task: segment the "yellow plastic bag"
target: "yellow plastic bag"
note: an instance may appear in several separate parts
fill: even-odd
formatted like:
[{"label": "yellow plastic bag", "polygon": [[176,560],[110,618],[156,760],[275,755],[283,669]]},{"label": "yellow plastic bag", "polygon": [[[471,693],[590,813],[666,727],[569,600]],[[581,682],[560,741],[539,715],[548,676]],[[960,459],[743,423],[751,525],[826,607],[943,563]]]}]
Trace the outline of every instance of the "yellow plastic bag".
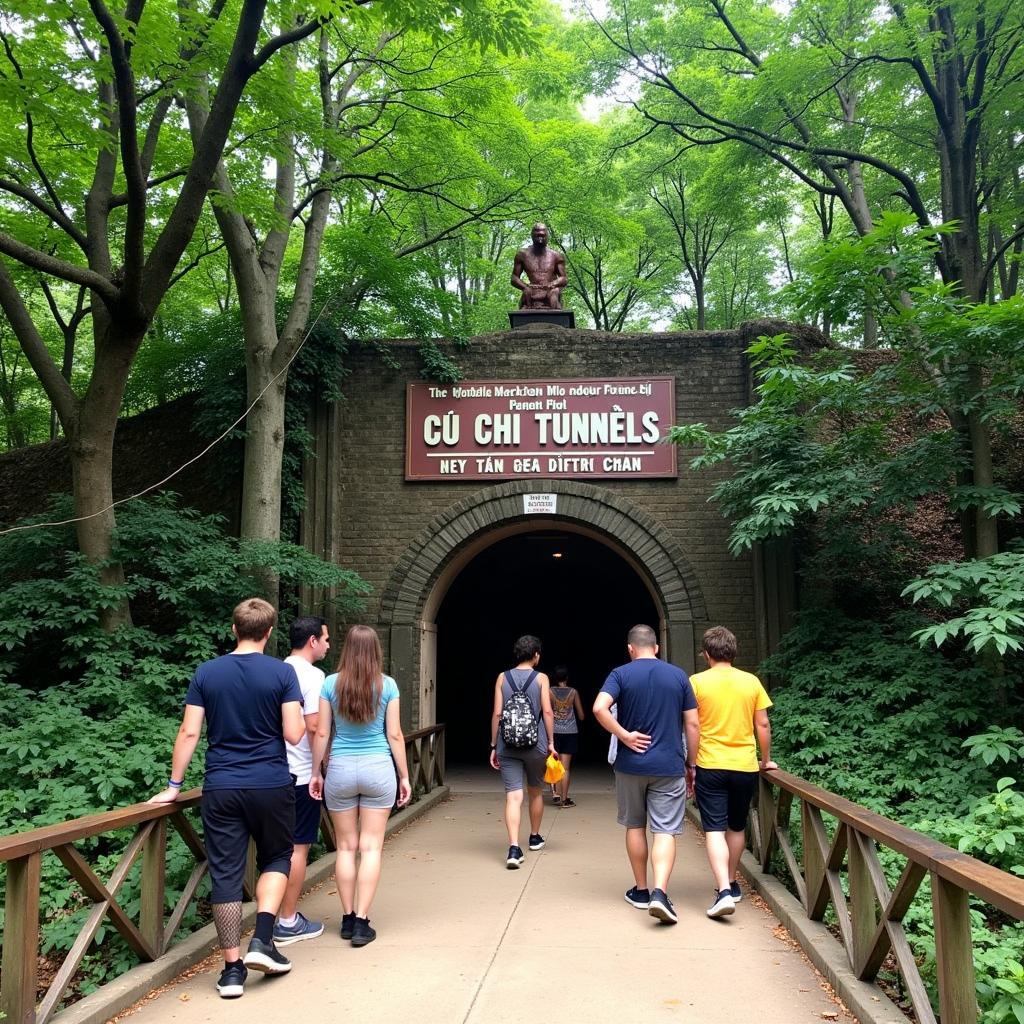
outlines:
[{"label": "yellow plastic bag", "polygon": [[561,761],[553,755],[549,755],[546,761],[546,769],[544,775],[544,783],[553,784],[558,782],[564,777],[565,769]]}]

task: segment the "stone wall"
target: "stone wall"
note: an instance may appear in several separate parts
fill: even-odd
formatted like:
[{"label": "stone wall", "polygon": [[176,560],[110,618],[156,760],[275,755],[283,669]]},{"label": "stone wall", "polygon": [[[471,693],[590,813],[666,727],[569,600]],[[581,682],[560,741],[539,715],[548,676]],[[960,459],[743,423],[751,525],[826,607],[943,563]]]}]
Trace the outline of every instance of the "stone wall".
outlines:
[{"label": "stone wall", "polygon": [[[197,396],[187,395],[119,422],[115,438],[114,469],[114,493],[117,500],[151,487],[201,451],[211,441],[196,430]],[[54,495],[71,492],[71,468],[66,441],[60,440],[13,451],[0,457],[0,524],[7,526],[24,517],[44,511]],[[183,471],[167,484],[167,489],[183,495],[184,504],[206,513],[224,514],[231,529],[237,529],[240,473],[230,472],[229,455],[220,447]]]}]

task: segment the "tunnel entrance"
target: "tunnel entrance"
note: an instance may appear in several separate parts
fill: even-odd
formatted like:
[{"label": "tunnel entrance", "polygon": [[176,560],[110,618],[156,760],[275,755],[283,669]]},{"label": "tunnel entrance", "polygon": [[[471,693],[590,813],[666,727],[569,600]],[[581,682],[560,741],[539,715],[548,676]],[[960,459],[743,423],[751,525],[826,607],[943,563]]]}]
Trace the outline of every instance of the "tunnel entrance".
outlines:
[{"label": "tunnel entrance", "polygon": [[476,555],[452,582],[437,611],[436,719],[446,723],[446,750],[448,764],[485,764],[494,685],[498,673],[510,666],[513,640],[526,633],[538,636],[544,645],[540,668],[550,675],[557,664],[567,664],[571,683],[580,693],[586,716],[581,732],[580,764],[604,763],[609,736],[594,720],[589,708],[611,668],[628,660],[624,642],[629,628],[642,621],[658,630],[662,617],[651,593],[636,569],[610,546],[583,534],[551,529],[513,535],[497,541]]}]

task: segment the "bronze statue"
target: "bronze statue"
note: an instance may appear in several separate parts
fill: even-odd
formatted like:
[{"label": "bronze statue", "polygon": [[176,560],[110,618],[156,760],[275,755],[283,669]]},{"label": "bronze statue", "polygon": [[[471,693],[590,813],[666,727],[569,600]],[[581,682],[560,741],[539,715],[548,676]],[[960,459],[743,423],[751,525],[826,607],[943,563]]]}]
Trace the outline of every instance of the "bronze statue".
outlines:
[{"label": "bronze statue", "polygon": [[[533,226],[531,233],[533,244],[518,251],[515,257],[511,281],[512,286],[523,293],[519,306],[520,309],[561,309],[561,293],[567,282],[565,255],[548,247],[548,230],[545,224],[539,222]],[[524,270],[528,278],[528,283],[522,280]]]}]

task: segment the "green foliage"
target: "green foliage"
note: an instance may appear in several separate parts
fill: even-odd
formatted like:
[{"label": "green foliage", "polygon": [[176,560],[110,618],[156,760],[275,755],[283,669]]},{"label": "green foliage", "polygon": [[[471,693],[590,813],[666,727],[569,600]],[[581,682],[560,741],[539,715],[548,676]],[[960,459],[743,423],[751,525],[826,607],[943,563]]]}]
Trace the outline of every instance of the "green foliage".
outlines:
[{"label": "green foliage", "polygon": [[780,762],[799,775],[885,815],[905,822],[929,817],[939,807],[958,813],[987,789],[992,775],[981,759],[964,760],[961,749],[964,738],[988,725],[996,707],[982,667],[952,661],[941,653],[907,644],[909,635],[922,621],[914,613],[902,612],[879,622],[860,620],[832,609],[802,613],[798,624],[761,669],[778,683],[773,691],[775,730],[772,744]]},{"label": "green foliage", "polygon": [[[19,784],[0,789],[0,820],[5,833],[59,822],[141,801],[163,787],[186,686],[196,664],[230,648],[231,607],[251,592],[254,571],[270,565],[286,584],[338,589],[340,611],[355,611],[368,588],[354,573],[321,561],[293,544],[243,543],[225,534],[220,520],[179,508],[173,495],[122,506],[114,554],[126,567],[126,590],[115,592],[99,583],[97,566],[88,565],[74,549],[72,536],[60,529],[38,529],[0,538],[0,572],[5,584],[0,593],[0,775]],[[44,952],[68,950],[90,904],[53,855],[44,859],[41,891]],[[131,953],[107,927],[84,968],[86,981],[98,982],[134,962]],[[121,834],[94,838],[79,845],[105,878],[110,873],[128,837]],[[172,907],[194,864],[182,843],[173,838],[168,853],[168,906]],[[100,612],[125,593],[132,597],[135,625],[108,634],[99,627]],[[138,908],[137,867],[121,892],[128,908]],[[202,781],[202,745],[190,764],[186,787]],[[69,504],[62,498],[45,518],[63,519]],[[193,907],[182,926],[192,928],[199,920]]]},{"label": "green foliage", "polygon": [[[1024,800],[1008,770],[1018,774],[1024,761],[1024,734],[1016,727],[989,724],[1000,714],[1019,715],[1019,707],[1001,708],[993,698],[985,670],[964,659],[957,661],[934,649],[908,645],[907,636],[921,620],[906,611],[874,623],[821,609],[805,613],[762,669],[773,677],[773,750],[781,764],[798,775],[1009,872],[1024,874]],[[983,1024],[1008,1024],[1024,1017],[1024,924],[1010,923],[977,900],[971,914],[979,1002]],[[930,897],[924,885],[903,921],[927,988],[936,1002],[935,944]],[[892,885],[901,873],[905,859],[882,848],[880,859]]]},{"label": "green foliage", "polygon": [[993,649],[1003,656],[1007,651],[1020,652],[1024,647],[1024,551],[1012,550],[981,559],[935,565],[929,568],[925,576],[908,584],[903,593],[915,602],[926,602],[944,609],[956,609],[960,614],[922,628],[914,634],[922,645],[932,643],[937,647],[961,636],[975,653]]},{"label": "green foliage", "polygon": [[[855,608],[867,590],[896,596],[919,564],[908,525],[921,501],[949,490],[951,469],[959,465],[959,449],[953,434],[914,412],[891,364],[863,373],[844,355],[828,350],[800,357],[787,336],[762,337],[747,350],[756,374],[758,403],[733,412],[735,425],[719,433],[702,424],[682,424],[670,429],[669,440],[695,452],[689,465],[696,471],[728,464],[732,473],[713,488],[712,496],[732,524],[729,546],[737,554],[771,538],[794,535],[805,539],[805,576],[835,582],[844,602]],[[909,420],[913,433],[896,429]]]}]

